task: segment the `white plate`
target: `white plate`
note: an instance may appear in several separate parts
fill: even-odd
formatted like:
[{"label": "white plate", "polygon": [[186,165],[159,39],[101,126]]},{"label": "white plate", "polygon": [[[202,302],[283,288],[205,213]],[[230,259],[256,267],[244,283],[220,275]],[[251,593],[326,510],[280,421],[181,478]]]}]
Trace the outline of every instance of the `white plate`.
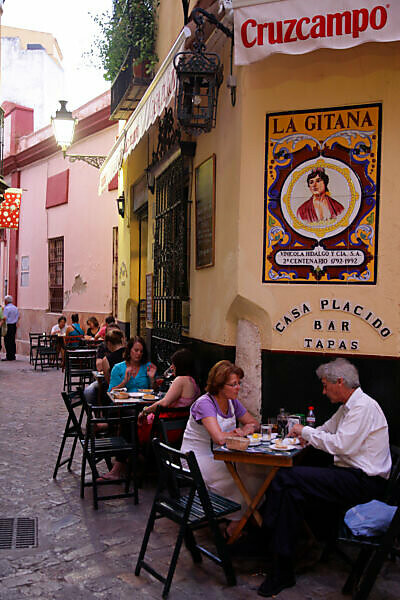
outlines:
[{"label": "white plate", "polygon": [[285,444],[285,448],[278,446],[274,443],[272,444],[270,444],[269,448],[278,451],[283,451],[283,452],[291,450],[296,448],[296,446],[291,444]]},{"label": "white plate", "polygon": [[132,398],[139,398],[139,399],[143,397],[144,393],[142,392],[131,392],[133,393],[129,393],[129,397]]},{"label": "white plate", "polygon": [[249,446],[256,446],[261,444],[262,440],[261,435],[260,436],[258,439],[252,437],[254,436],[250,435],[246,437],[248,438],[250,442]]},{"label": "white plate", "polygon": [[283,441],[284,444],[287,445],[300,445],[300,441],[299,438],[285,438]]}]

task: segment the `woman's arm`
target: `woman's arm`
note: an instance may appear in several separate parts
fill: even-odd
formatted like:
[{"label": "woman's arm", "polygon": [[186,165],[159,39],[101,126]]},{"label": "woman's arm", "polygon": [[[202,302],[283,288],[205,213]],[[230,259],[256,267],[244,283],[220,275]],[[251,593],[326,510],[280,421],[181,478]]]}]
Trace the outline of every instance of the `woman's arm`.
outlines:
[{"label": "woman's arm", "polygon": [[119,363],[113,367],[111,371],[110,382],[108,391],[112,391],[115,389],[119,389],[126,386],[127,381],[128,382],[131,375],[130,371],[125,362]]},{"label": "woman's arm", "polygon": [[105,381],[108,383],[110,382],[110,366],[107,357],[104,357],[102,360],[102,365],[100,370],[104,371],[103,372]]},{"label": "woman's arm", "polygon": [[181,377],[177,377],[173,382],[165,396],[161,399],[154,403],[149,406],[146,406],[143,410],[140,416],[151,413],[151,412],[155,412],[158,406],[167,407],[177,400],[182,396],[183,388],[183,381]]},{"label": "woman's arm", "polygon": [[243,435],[248,435],[253,433],[256,431],[260,431],[260,423],[247,411],[238,419],[240,424],[244,426],[239,429],[243,432]]},{"label": "woman's arm", "polygon": [[210,436],[213,442],[219,445],[225,444],[227,437],[233,435],[241,435],[237,430],[233,430],[229,432],[223,432],[220,427],[216,417],[204,417],[201,421],[203,425],[206,429]]}]

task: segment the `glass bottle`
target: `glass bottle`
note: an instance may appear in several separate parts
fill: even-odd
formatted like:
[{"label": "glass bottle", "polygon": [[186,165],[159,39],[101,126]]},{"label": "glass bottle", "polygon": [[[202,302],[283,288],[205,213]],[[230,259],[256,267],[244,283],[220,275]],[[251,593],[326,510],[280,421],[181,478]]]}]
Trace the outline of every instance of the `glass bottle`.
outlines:
[{"label": "glass bottle", "polygon": [[309,406],[308,409],[308,411],[306,419],[306,425],[314,428],[316,425],[316,420],[313,406]]}]

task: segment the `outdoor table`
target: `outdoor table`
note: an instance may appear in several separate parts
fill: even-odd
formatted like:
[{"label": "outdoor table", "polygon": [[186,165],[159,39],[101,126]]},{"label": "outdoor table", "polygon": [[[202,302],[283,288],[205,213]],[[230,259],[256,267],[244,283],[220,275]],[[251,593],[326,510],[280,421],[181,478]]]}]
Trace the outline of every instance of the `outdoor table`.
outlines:
[{"label": "outdoor table", "polygon": [[[227,544],[231,544],[237,540],[242,530],[252,514],[260,528],[262,524],[262,518],[257,509],[258,504],[278,471],[282,467],[291,467],[302,459],[307,448],[299,446],[298,448],[288,451],[278,451],[269,449],[269,442],[263,442],[257,446],[250,446],[246,451],[232,450],[227,449],[224,447],[217,447],[213,449],[214,459],[224,462],[229,472],[246,501],[248,508],[229,539]],[[235,463],[243,463],[261,465],[271,467],[255,496],[252,499],[235,467]]]}]

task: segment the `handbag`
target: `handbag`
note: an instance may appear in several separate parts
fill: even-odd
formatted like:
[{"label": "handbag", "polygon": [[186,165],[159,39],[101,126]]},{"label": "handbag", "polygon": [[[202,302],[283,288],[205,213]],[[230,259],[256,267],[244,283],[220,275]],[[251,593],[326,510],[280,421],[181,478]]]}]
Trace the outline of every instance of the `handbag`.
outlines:
[{"label": "handbag", "polygon": [[5,337],[7,333],[7,324],[5,321],[1,326],[0,331],[0,335],[3,337]]}]

